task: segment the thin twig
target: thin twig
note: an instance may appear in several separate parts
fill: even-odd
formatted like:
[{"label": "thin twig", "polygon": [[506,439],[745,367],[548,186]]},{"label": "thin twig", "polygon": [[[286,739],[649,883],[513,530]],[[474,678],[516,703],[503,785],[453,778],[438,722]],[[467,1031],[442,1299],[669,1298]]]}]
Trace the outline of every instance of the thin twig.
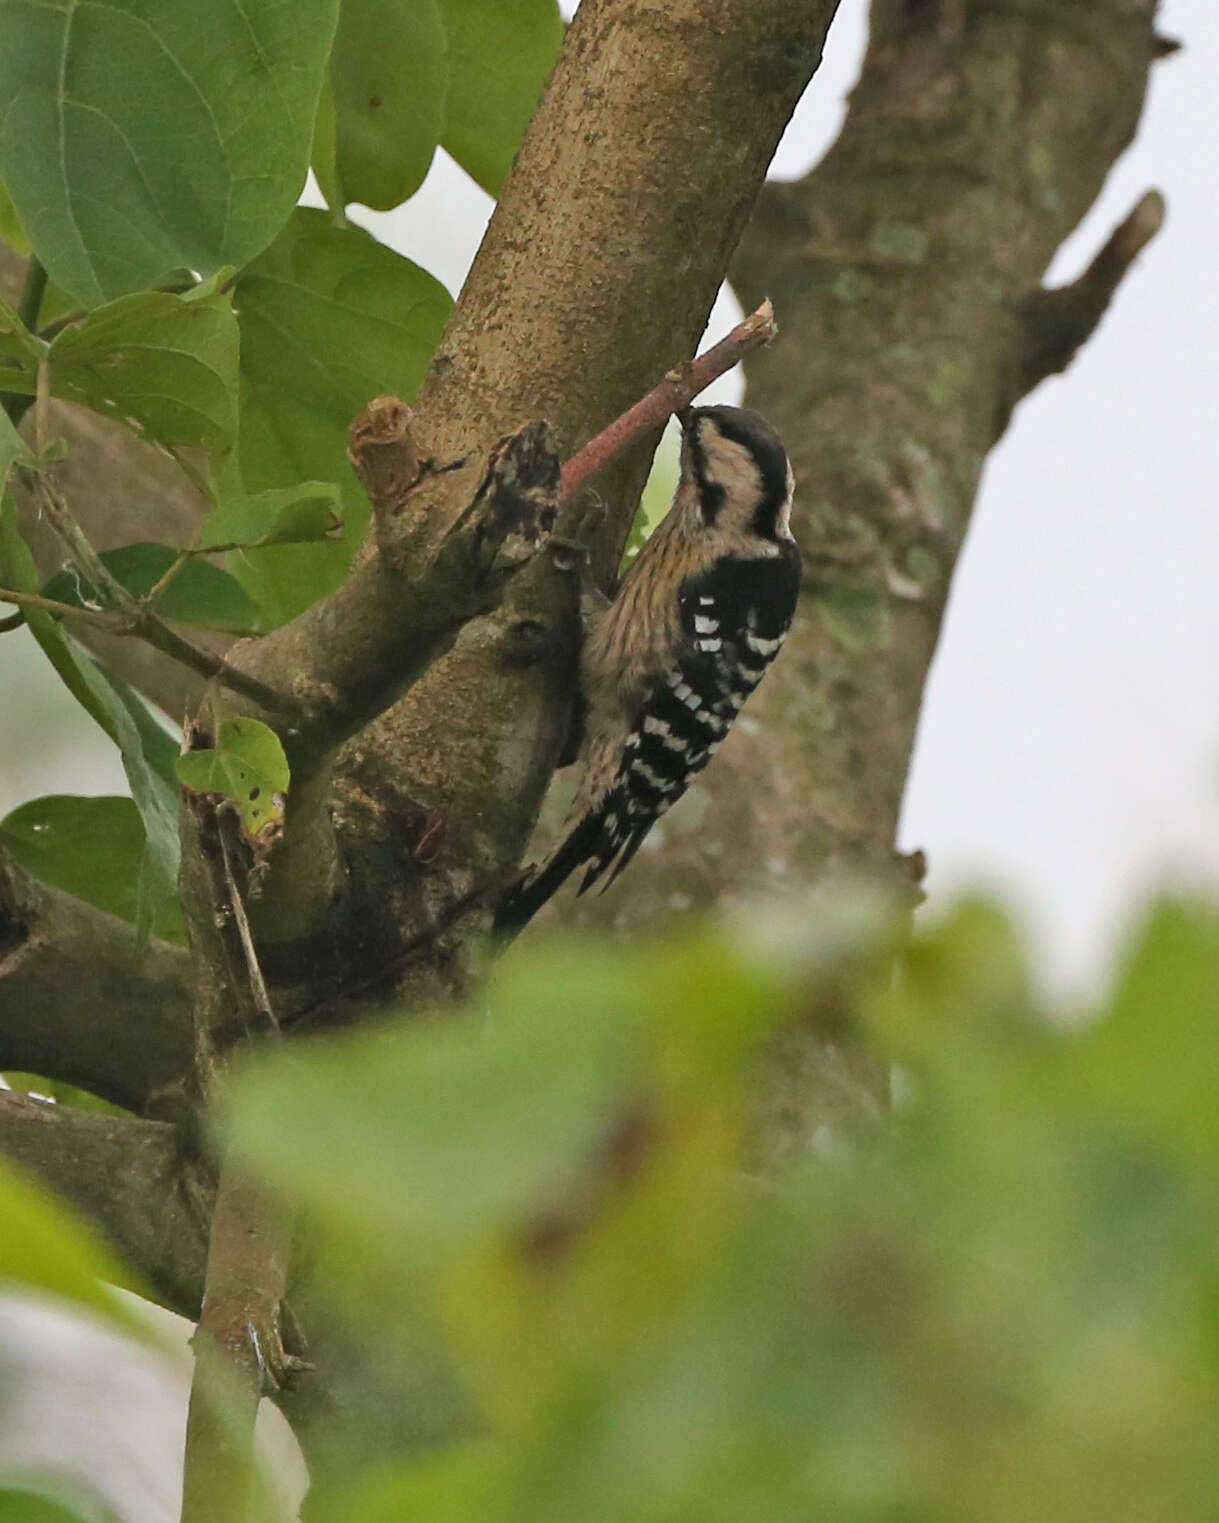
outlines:
[{"label": "thin twig", "polygon": [[154,608],[164,592],[188,562],[194,552],[187,549],[180,549],[174,560],[159,579],[144,595],[144,600],[150,608]]},{"label": "thin twig", "polygon": [[221,818],[217,822],[229,908],[239,933],[248,981],[255,1009],[269,1027],[279,1033],[279,1023],[274,1011],[259,961],[242,895],[235,873],[225,820]]},{"label": "thin twig", "polygon": [[656,387],[603,430],[564,464],[561,475],[560,502],[567,503],[610,464],[619,453],[643,436],[664,424],[670,416],[688,405],[705,388],[736,365],[748,353],[773,341],[778,332],[771,302],[767,301],[709,350],[669,373]]},{"label": "thin twig", "polygon": [[[281,693],[237,669],[176,633],[141,599],[135,596],[113,576],[77,523],[61,494],[48,479],[48,472],[42,470],[33,477],[42,514],[57,535],[80,573],[122,623],[119,632],[138,636],[165,654],[210,680],[216,680],[272,713],[299,715],[302,707],[299,701]],[[48,611],[97,620],[95,611],[63,605],[51,607]],[[11,597],[12,602],[30,602],[30,594]]]},{"label": "thin twig", "polygon": [[117,634],[128,634],[132,632],[130,621],[123,615],[113,611],[97,610],[60,602],[37,594],[3,588],[0,588],[0,601],[49,613],[61,617],[70,617],[96,626]]}]

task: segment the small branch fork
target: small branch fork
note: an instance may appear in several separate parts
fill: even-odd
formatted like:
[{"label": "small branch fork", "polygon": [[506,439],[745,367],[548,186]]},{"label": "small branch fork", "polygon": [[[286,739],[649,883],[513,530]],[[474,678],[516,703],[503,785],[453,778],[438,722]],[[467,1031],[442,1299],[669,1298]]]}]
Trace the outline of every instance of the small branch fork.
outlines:
[{"label": "small branch fork", "polygon": [[560,504],[568,503],[630,445],[664,424],[670,416],[689,405],[699,394],[751,352],[772,343],[779,331],[769,299],[726,336],[698,357],[677,367],[646,395],[592,439],[561,467]]},{"label": "small branch fork", "polygon": [[301,708],[294,700],[228,664],[224,660],[191,643],[168,626],[145,600],[133,595],[110,573],[44,469],[34,474],[34,485],[41,513],[60,540],[76,569],[110,607],[106,610],[84,609],[50,600],[36,593],[0,588],[0,601],[80,620],[116,633],[135,635],[207,679],[217,680],[269,712],[296,716]]},{"label": "small branch fork", "polygon": [[1139,255],[1161,229],[1166,213],[1164,197],[1153,189],[1144,194],[1077,280],[1061,288],[1035,290],[1020,307],[1021,351],[1016,400],[1032,391],[1043,380],[1066,369],[1079,349],[1094,332],[1118,288]]}]

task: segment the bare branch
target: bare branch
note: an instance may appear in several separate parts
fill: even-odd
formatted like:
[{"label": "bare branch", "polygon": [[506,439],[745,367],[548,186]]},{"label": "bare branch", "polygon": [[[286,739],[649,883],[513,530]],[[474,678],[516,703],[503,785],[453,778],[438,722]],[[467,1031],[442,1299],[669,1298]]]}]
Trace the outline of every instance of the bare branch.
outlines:
[{"label": "bare branch", "polygon": [[668,374],[657,386],[599,433],[562,467],[560,501],[570,501],[623,451],[663,425],[670,416],[690,404],[698,394],[741,361],[745,354],[771,343],[779,332],[770,301],[766,301],[712,348]]},{"label": "bare branch", "polygon": [[260,1397],[280,1389],[289,1375],[304,1367],[302,1361],[284,1350],[281,1311],[289,1260],[289,1233],[276,1203],[228,1164],[222,1173],[211,1220],[205,1291],[194,1344],[195,1360],[187,1423],[182,1523],[214,1523],[215,1518],[245,1518],[251,1489],[255,1485],[253,1433]]}]

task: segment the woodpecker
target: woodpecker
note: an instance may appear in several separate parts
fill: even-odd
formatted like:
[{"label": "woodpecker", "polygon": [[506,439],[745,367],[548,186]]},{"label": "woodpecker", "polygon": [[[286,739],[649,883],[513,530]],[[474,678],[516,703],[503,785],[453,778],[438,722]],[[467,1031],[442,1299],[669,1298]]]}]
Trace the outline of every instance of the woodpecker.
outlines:
[{"label": "woodpecker", "polygon": [[683,432],[680,476],[671,509],[631,564],[614,598],[597,617],[584,642],[581,665],[586,724],[578,788],[560,844],[544,862],[527,871],[507,893],[495,918],[498,930],[519,931],[577,867],[587,864],[579,893],[606,875],[605,887],[627,866],[650,829],[712,758],[738,713],[782,646],[796,609],[802,562],[790,528],[794,475],[778,435],[756,412],[714,405],[680,414]]}]

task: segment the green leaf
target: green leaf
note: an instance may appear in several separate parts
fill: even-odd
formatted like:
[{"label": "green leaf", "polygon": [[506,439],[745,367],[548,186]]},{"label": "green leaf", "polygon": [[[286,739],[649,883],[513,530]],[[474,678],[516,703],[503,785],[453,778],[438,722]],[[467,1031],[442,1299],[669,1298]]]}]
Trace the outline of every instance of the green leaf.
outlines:
[{"label": "green leaf", "polygon": [[48,346],[29,332],[14,309],[0,298],[0,361],[5,366],[0,372],[4,390],[32,395],[35,389],[37,370]]},{"label": "green leaf", "polygon": [[311,152],[311,166],[319,187],[331,211],[342,215],[344,204],[343,189],[338,177],[335,103],[329,73],[324,80],[319,100]]},{"label": "green leaf", "polygon": [[[444,1252],[494,1230],[548,1200],[600,1134],[628,1088],[638,1048],[639,990],[613,959],[586,957],[587,948],[551,948],[543,969],[505,972],[494,1022],[461,1021],[387,1034],[381,1031],[331,1039],[247,1072],[241,1079],[229,1129],[234,1148],[270,1178],[301,1196],[323,1222],[380,1240],[379,1254],[398,1255],[408,1239],[418,1253]],[[569,1020],[572,981],[581,988],[580,1019]],[[357,1193],[348,1184],[357,1174],[363,1182]]]},{"label": "green leaf", "polygon": [[304,482],[300,486],[274,489],[223,503],[205,518],[200,530],[199,549],[238,546],[248,548],[312,542],[328,538],[342,530],[340,490],[335,483]]},{"label": "green leaf", "polygon": [[0,1283],[55,1295],[99,1314],[125,1331],[143,1335],[138,1321],[105,1282],[137,1288],[130,1273],[110,1251],[67,1210],[25,1176],[16,1165],[0,1155],[0,1218],[6,1226],[0,1237]]},{"label": "green leaf", "polygon": [[[261,631],[260,611],[243,587],[229,572],[199,557],[188,559],[156,600],[155,608],[163,618],[238,634],[254,634]],[[102,563],[128,591],[143,598],[178,559],[180,553],[168,546],[147,542],[118,547],[101,553]],[[57,572],[42,589],[45,597],[80,607],[97,607],[97,593],[73,567]]]},{"label": "green leaf", "polygon": [[452,305],[448,293],[431,276],[355,227],[335,227],[325,212],[298,209],[276,243],[241,275],[235,292],[242,333],[242,399],[240,465],[245,490],[253,493],[315,481],[336,481],[342,489],[344,529],[342,541],[253,551],[233,557],[231,567],[273,623],[282,623],[340,584],[368,521],[368,503],[347,459],[347,428],[352,418],[371,398],[391,391],[407,399],[415,397]]},{"label": "green leaf", "polygon": [[[56,617],[30,608],[26,613],[27,626],[69,691],[119,748],[133,797],[145,826],[146,848],[140,879],[137,933],[142,940],[167,904],[175,901],[179,853],[177,825],[177,788],[169,780],[176,747],[131,688],[119,678],[109,676],[66,635]],[[39,577],[33,558],[16,524],[16,511],[10,499],[0,499],[0,584],[21,591],[38,591]]]},{"label": "green leaf", "polygon": [[81,305],[92,306],[153,284],[180,267],[208,275],[224,264],[243,265],[269,243],[288,215],[304,183],[317,100],[337,21],[338,0],[196,0],[189,6],[152,6],[145,0],[116,0],[104,6],[52,5],[0,0],[0,170],[29,239],[54,280]]},{"label": "green leaf", "polygon": [[[0,497],[4,494],[9,473],[13,466],[20,464],[28,466],[33,465],[33,458],[21,437],[5,412],[0,408]],[[10,583],[12,590],[24,590]]]},{"label": "green leaf", "polygon": [[[26,802],[0,821],[0,841],[20,865],[37,878],[107,912],[134,923],[140,916],[140,882],[146,849],[146,831],[132,798],[53,795]],[[167,896],[154,906],[152,933],[179,942],[185,940],[181,912],[177,899]]]},{"label": "green leaf", "polygon": [[239,333],[228,293],[202,297],[149,291],[115,301],[62,331],[50,346],[51,387],[54,394],[85,405],[105,415],[136,426],[161,444],[224,451],[234,443],[237,419]]},{"label": "green leaf", "polygon": [[0,1488],[0,1523],[115,1523],[114,1514],[93,1503],[70,1504],[57,1496],[58,1488],[51,1483],[46,1491]]},{"label": "green leaf", "polygon": [[[91,688],[84,680],[80,668],[57,618],[49,613],[27,608],[25,615],[27,626],[72,695],[117,744],[117,737],[103,706],[96,701]],[[16,508],[9,497],[0,502],[0,583],[16,591],[38,593],[41,589],[41,581],[31,553],[17,526]]]},{"label": "green leaf", "polygon": [[280,738],[268,726],[249,718],[225,720],[220,727],[217,748],[192,750],[178,757],[176,767],[179,780],[196,792],[222,795],[237,807],[245,833],[255,840],[282,822],[286,795],[291,776]]},{"label": "green leaf", "polygon": [[334,116],[334,148],[324,144],[319,156],[325,171],[332,157],[343,202],[357,201],[380,210],[390,210],[414,194],[425,178],[440,137],[448,82],[447,41],[436,0],[343,0],[330,70]]},{"label": "green leaf", "polygon": [[30,244],[25,235],[10,196],[4,184],[0,181],[0,239],[12,250],[19,255],[28,256],[30,252]]},{"label": "green leaf", "polygon": [[108,729],[117,742],[132,795],[145,827],[146,847],[140,875],[136,925],[140,942],[146,937],[167,903],[176,901],[179,858],[178,791],[167,782],[165,773],[166,753],[175,751],[172,742],[152,719],[145,705],[125,683],[108,675],[73,643],[71,648],[81,676],[106,719]]},{"label": "green leaf", "polygon": [[442,146],[490,194],[497,195],[515,156],[563,40],[563,22],[555,0],[439,0],[441,15],[448,35],[450,79]]},{"label": "green leaf", "polygon": [[1136,931],[1107,1013],[1082,1037],[1077,1055],[1077,1081],[1072,1092],[1088,1096],[1125,1128],[1139,1130],[1169,1148],[1181,1151],[1219,1179],[1219,1113],[1213,1101],[1219,1082],[1219,913],[1204,905],[1166,900],[1153,907]]}]

